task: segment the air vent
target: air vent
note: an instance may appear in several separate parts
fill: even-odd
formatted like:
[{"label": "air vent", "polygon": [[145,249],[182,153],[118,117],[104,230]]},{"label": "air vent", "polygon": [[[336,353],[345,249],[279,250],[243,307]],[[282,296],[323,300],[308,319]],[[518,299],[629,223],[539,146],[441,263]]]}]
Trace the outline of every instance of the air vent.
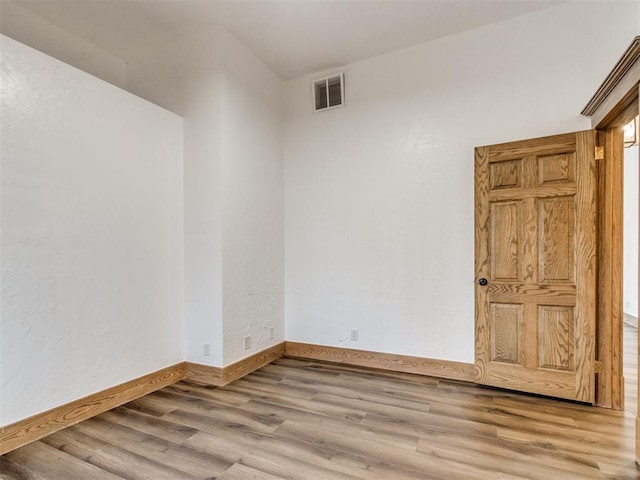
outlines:
[{"label": "air vent", "polygon": [[343,106],[344,102],[344,74],[340,73],[315,80],[313,84],[314,111],[322,111]]}]

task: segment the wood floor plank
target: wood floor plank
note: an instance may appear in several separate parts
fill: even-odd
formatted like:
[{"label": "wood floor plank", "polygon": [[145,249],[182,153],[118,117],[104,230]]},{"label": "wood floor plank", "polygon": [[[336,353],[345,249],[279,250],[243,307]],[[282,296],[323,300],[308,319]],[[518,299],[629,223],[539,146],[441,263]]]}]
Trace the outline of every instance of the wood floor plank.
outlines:
[{"label": "wood floor plank", "polygon": [[341,435],[340,431],[330,428],[317,428],[313,430],[309,430],[306,425],[291,421],[288,421],[278,428],[277,432],[309,442],[317,441],[335,446],[342,451],[365,457],[382,459],[385,463],[396,466],[399,470],[404,467],[413,471],[427,472],[447,478],[457,475],[464,475],[464,478],[475,479],[486,479],[489,472],[473,466],[436,457],[430,457],[385,444],[380,443],[375,437]]},{"label": "wood floor plank", "polygon": [[236,463],[218,478],[218,480],[282,480],[283,477],[272,475],[241,464]]},{"label": "wood floor plank", "polygon": [[410,469],[405,466],[400,467],[387,463],[383,460],[367,456],[362,456],[346,452],[337,452],[331,459],[331,463],[334,468],[347,468],[348,472],[364,480],[375,479],[422,480],[426,478],[430,480],[450,480],[451,476],[441,475],[437,475],[434,471],[429,472],[419,471]]},{"label": "wood floor plank", "polygon": [[598,461],[599,467],[605,478],[620,480],[637,480],[640,476],[638,471],[638,467],[635,462],[630,460],[622,464],[617,464],[608,462],[605,460]]},{"label": "wood floor plank", "polygon": [[[410,394],[396,390],[383,389],[379,386],[374,389],[359,385],[357,390],[353,388],[353,382],[340,378],[324,388],[323,393],[336,395],[345,398],[349,398],[363,400],[387,406],[391,408],[398,408],[409,411],[414,410],[418,412],[428,412],[430,408],[431,402],[422,397],[417,396],[412,398]],[[283,380],[282,384],[295,386],[301,382],[296,380]]]},{"label": "wood floor plank", "polygon": [[[313,478],[328,480],[353,480],[359,478],[328,468],[319,466],[315,463],[309,463],[293,455],[277,453],[268,449],[270,443],[261,436],[247,436],[229,435],[230,432],[223,432],[222,437],[204,432],[200,432],[186,441],[185,444],[200,451],[207,452],[213,451],[236,463],[240,462],[251,467],[269,474],[292,480],[298,479]],[[266,446],[256,448],[256,442],[262,445],[261,438]],[[292,442],[292,448],[296,451],[297,442]]]},{"label": "wood floor plank", "polygon": [[469,434],[492,436],[496,436],[496,427],[490,424],[471,421],[463,418],[452,418],[425,412],[405,411],[402,409],[396,409],[357,399],[344,399],[338,396],[327,394],[318,394],[315,400],[320,402],[324,402],[340,406],[353,405],[367,413],[361,423],[368,424],[368,418],[372,417],[377,418],[386,418],[396,423],[403,423],[413,425],[419,428],[424,426],[429,429],[436,429],[437,431],[448,430],[461,430],[465,431]]},{"label": "wood floor plank", "polygon": [[[169,443],[156,455],[150,454],[150,449],[143,447],[136,451],[140,454],[144,453],[146,458],[151,458],[156,462],[171,467],[167,470],[176,478],[213,478],[223,472],[229,467],[229,463],[220,461],[214,457],[190,450],[179,445]],[[71,432],[64,430],[42,440],[57,448],[80,458],[84,455],[89,455],[89,461],[95,464],[95,453],[101,454],[103,449],[112,446],[93,437],[76,432]],[[137,471],[141,470],[136,467],[140,464],[137,460],[129,458],[128,471],[134,464]],[[123,449],[128,449],[128,445],[123,445]],[[152,474],[149,478],[159,478]],[[111,465],[107,465],[105,469],[110,469]]]},{"label": "wood floor plank", "polygon": [[85,462],[46,444],[42,441],[38,441],[25,446],[6,454],[8,459],[40,475],[48,480],[83,480],[87,479],[104,480],[123,480],[123,477],[118,476],[100,468]]},{"label": "wood floor plank", "polygon": [[154,395],[150,394],[127,403],[128,410],[135,410],[150,415],[159,417],[171,411],[173,407]]},{"label": "wood floor plank", "polygon": [[[143,480],[151,478],[158,480],[174,480],[178,478],[186,480],[196,480],[199,478],[163,462],[158,461],[101,440],[99,448],[95,448],[95,438],[89,443],[80,441],[78,437],[72,432],[61,431],[59,435],[54,435],[44,438],[43,442],[84,462],[128,480]],[[131,469],[131,465],[136,465],[135,469]]]},{"label": "wood floor plank", "polygon": [[[533,433],[540,433],[558,438],[579,439],[584,442],[591,443],[596,443],[606,446],[617,446],[620,442],[620,436],[615,431],[601,432],[595,432],[589,428],[582,429],[575,426],[568,428],[564,425],[531,418],[524,409],[515,415],[504,410],[496,409],[473,410],[469,408],[464,415],[464,419],[477,424],[482,424],[513,429],[522,429],[526,424],[526,431]],[[445,405],[434,405],[431,410],[431,414],[449,418],[453,421],[458,420],[456,413],[460,412]]]},{"label": "wood floor plank", "polygon": [[46,480],[45,477],[31,470],[27,466],[20,465],[9,459],[7,455],[0,456],[0,479],[5,480]]},{"label": "wood floor plank", "polygon": [[122,448],[153,461],[165,464],[169,466],[176,466],[182,471],[199,478],[212,478],[228,469],[234,462],[224,460],[220,456],[209,454],[204,454],[184,446],[184,442],[178,444],[144,432],[115,423],[110,422],[102,418],[96,418],[81,424],[71,432],[74,436],[83,435],[82,442],[97,450],[101,447],[102,442],[115,442]]},{"label": "wood floor plank", "polygon": [[250,408],[249,403],[258,401],[270,405],[277,405],[283,407],[289,407],[295,410],[299,410],[307,412],[342,418],[347,421],[359,420],[367,413],[352,407],[344,407],[316,401],[312,399],[308,400],[303,398],[283,398],[277,394],[270,394],[262,390],[258,395],[252,395],[247,394],[250,401],[241,408],[245,409]]},{"label": "wood floor plank", "polygon": [[[307,442],[300,438],[293,439],[289,436],[276,436],[272,434],[260,434],[256,432],[248,433],[243,429],[234,428],[234,424],[226,426],[214,422],[212,429],[209,419],[203,416],[199,418],[192,415],[188,421],[190,425],[199,426],[202,430],[219,439],[227,445],[239,442],[238,451],[246,451],[261,452],[271,459],[275,457],[280,458],[280,462],[284,464],[290,463],[294,460],[308,464],[306,468],[319,468],[322,476],[312,478],[324,478],[332,471],[331,475],[344,474],[364,479],[377,478],[393,478],[424,479],[424,473],[409,472],[403,468],[391,468],[374,458],[367,458],[361,457],[361,463],[366,464],[366,468],[357,468],[334,461],[334,457],[343,453],[341,449]],[[291,408],[286,407],[286,416],[291,417],[302,418],[309,422],[309,412],[299,412],[299,416],[295,415]],[[258,402],[251,401],[247,406],[253,404],[263,411],[268,410],[273,410],[274,404],[262,405]],[[330,417],[317,416],[316,421],[320,423],[332,424]],[[199,445],[199,438],[203,437],[199,435],[186,443],[190,445]],[[376,434],[376,438],[383,446],[386,439]],[[411,450],[415,449],[415,439],[411,439]],[[174,417],[181,412],[172,412],[169,416]],[[363,434],[374,433],[369,430],[364,429]],[[345,435],[353,434],[342,429]],[[396,476],[387,475],[391,470]],[[334,428],[340,428],[340,425],[333,425]],[[405,448],[409,445],[400,445]],[[374,475],[376,471],[380,476]],[[282,410],[278,411],[283,414]]]},{"label": "wood floor plank", "polygon": [[555,439],[551,436],[540,433],[529,432],[512,429],[502,428],[498,428],[498,438],[510,440],[526,444],[539,444],[546,445],[550,448],[560,450],[570,455],[588,455],[598,460],[605,459],[617,463],[626,463],[633,455],[634,448],[626,442],[622,442],[618,445],[613,447],[607,447],[596,441],[589,439],[584,440],[579,438],[571,439]]},{"label": "wood floor plank", "polygon": [[224,405],[228,405],[239,406],[252,398],[248,395],[231,391],[226,388],[222,388],[211,386],[202,386],[186,381],[182,381],[153,393],[160,395],[167,393],[177,393],[197,398],[204,398],[218,403]]},{"label": "wood floor plank", "polygon": [[267,412],[271,416],[278,419],[280,425],[286,420],[298,420],[314,422],[326,422],[334,425],[338,428],[356,424],[364,418],[365,412],[358,411],[340,407],[328,406],[319,402],[307,401],[303,401],[295,405],[285,405],[274,403],[268,400],[260,399],[262,400],[252,400],[245,405],[244,409],[248,411],[261,412]]},{"label": "wood floor plank", "polygon": [[147,433],[171,442],[180,443],[197,432],[197,430],[184,425],[172,423],[162,418],[153,417],[125,407],[119,407],[109,412],[105,412],[101,417],[102,419],[128,427],[133,428],[141,432]]},{"label": "wood floor plank", "polygon": [[278,384],[278,388],[274,388],[272,385],[256,384],[249,384],[249,381],[245,378],[244,378],[228,385],[230,391],[250,394],[255,397],[259,397],[261,395],[270,395],[285,400],[289,398],[294,398],[306,400],[310,400],[318,391],[312,387],[294,387]]},{"label": "wood floor plank", "polygon": [[359,422],[363,425],[383,429],[389,432],[396,432],[400,434],[411,435],[417,435],[420,439],[429,438],[433,439],[450,438],[451,436],[462,435],[475,441],[481,443],[485,443],[489,439],[494,439],[498,437],[495,428],[491,429],[484,428],[471,430],[458,428],[445,422],[434,422],[417,424],[417,423],[395,419],[375,414],[368,414]]},{"label": "wood floor plank", "polygon": [[578,480],[603,479],[598,463],[594,461],[590,463],[585,459],[574,457],[569,459],[563,454],[556,456],[555,452],[536,447],[516,448],[511,444],[496,439],[483,444],[474,440],[468,442],[468,437],[458,436],[453,437],[449,436],[445,441],[435,442],[431,439],[421,440],[417,450],[422,453],[482,467],[486,469],[531,479],[544,480],[552,478],[561,478],[565,480]]}]

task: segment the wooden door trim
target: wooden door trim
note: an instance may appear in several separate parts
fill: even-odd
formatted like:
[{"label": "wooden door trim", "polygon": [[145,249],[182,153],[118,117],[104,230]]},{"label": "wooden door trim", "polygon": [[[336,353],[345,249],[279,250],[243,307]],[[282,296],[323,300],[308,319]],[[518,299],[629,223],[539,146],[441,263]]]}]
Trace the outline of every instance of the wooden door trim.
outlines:
[{"label": "wooden door trim", "polygon": [[622,339],[622,280],[623,247],[622,242],[623,210],[623,141],[621,128],[611,128],[598,133],[598,145],[604,147],[605,156],[598,166],[599,185],[598,190],[598,287],[597,359],[602,362],[602,370],[597,374],[596,397],[596,406],[624,410],[624,389],[623,366],[621,353]]},{"label": "wooden door trim", "polygon": [[640,36],[636,36],[613,68],[584,108],[580,114],[591,117],[592,121],[592,128],[600,128],[610,125],[613,119],[619,116],[624,109],[637,98],[637,91],[636,86],[640,77]]},{"label": "wooden door trim", "polygon": [[640,81],[640,36],[636,36],[581,113],[591,117],[592,128],[598,130],[598,145],[604,147],[604,159],[599,162],[598,217],[599,221],[598,236],[598,280],[597,359],[602,362],[602,371],[598,374],[596,389],[596,405],[622,410],[624,406],[624,397],[621,350],[622,346],[622,224],[622,195],[623,155],[621,127],[638,114],[638,85]]},{"label": "wooden door trim", "polygon": [[[612,187],[618,180],[617,176],[622,177],[622,164],[614,171],[609,170],[615,165],[617,157],[621,157],[619,139],[614,138],[620,134],[620,124],[640,112],[640,37],[635,37],[631,44],[583,110],[581,114],[591,116],[592,128],[600,129],[605,148],[604,165],[600,169],[604,174],[604,178],[599,179],[605,184],[599,189],[598,215],[602,222],[606,218],[606,213],[615,207],[615,201],[619,204],[618,210],[622,209],[622,188],[616,190]],[[616,369],[620,369],[619,362],[614,355],[622,350],[622,340],[617,331],[622,329],[622,318],[616,319],[606,311],[621,301],[622,294],[619,288],[607,288],[607,270],[610,280],[614,278],[622,284],[622,256],[616,252],[622,244],[622,218],[621,213],[619,218],[612,218],[611,226],[600,226],[598,270],[599,287],[598,292],[598,353],[602,355],[603,371],[598,380],[596,391],[598,405],[623,408],[622,374],[616,378]],[[640,464],[640,417],[636,411],[636,463]],[[610,304],[607,308],[601,304]],[[640,394],[640,383],[637,390]]]},{"label": "wooden door trim", "polygon": [[[488,175],[489,150],[488,146],[475,147],[475,158],[474,173],[475,177],[474,201],[475,209],[474,234],[475,238],[474,267],[475,274],[474,285],[478,284],[480,278],[489,278],[489,264],[485,261],[489,256],[489,239],[480,226],[486,224],[489,218],[489,209],[484,203],[484,199],[488,197],[488,178],[477,179],[478,172],[484,172],[483,175]],[[481,384],[487,384],[487,365],[490,359],[486,348],[480,348],[480,345],[490,345],[490,332],[479,321],[479,312],[483,309],[485,318],[490,314],[487,299],[487,288],[478,289],[474,286],[475,309],[474,342],[476,373],[475,381]]]},{"label": "wooden door trim", "polygon": [[[579,230],[585,236],[576,240],[576,255],[581,261],[576,260],[576,279],[577,297],[584,300],[597,293],[597,190],[596,163],[594,155],[595,145],[595,136],[593,131],[585,131],[576,133],[576,151],[583,153],[582,159],[591,161],[591,165],[586,168],[576,170],[581,174],[575,179],[578,186],[577,205],[577,217],[583,222]],[[576,306],[576,326],[583,329],[577,336],[577,343],[582,345],[582,349],[597,352],[596,337],[596,328],[597,302],[584,302]],[[583,379],[588,383],[577,386],[583,393],[577,396],[587,399],[590,395],[589,402],[595,402],[595,375],[594,356],[582,358],[584,365],[576,365],[576,370],[584,372]],[[590,375],[585,374],[590,371]]]}]

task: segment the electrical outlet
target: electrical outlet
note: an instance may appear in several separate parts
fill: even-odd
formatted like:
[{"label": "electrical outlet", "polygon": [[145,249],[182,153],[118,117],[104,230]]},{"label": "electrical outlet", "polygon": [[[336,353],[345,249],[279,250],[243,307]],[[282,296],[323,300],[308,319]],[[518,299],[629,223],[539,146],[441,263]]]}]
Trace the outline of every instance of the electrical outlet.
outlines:
[{"label": "electrical outlet", "polygon": [[269,339],[272,340],[275,338],[275,329],[274,327],[270,327],[269,332]]},{"label": "electrical outlet", "polygon": [[251,348],[251,337],[249,336],[245,336],[244,339],[244,349],[247,350]]},{"label": "electrical outlet", "polygon": [[353,329],[352,328],[350,337],[351,341],[358,341],[358,331],[357,329]]},{"label": "electrical outlet", "polygon": [[203,356],[209,356],[211,355],[210,348],[210,344],[208,343],[203,343]]}]

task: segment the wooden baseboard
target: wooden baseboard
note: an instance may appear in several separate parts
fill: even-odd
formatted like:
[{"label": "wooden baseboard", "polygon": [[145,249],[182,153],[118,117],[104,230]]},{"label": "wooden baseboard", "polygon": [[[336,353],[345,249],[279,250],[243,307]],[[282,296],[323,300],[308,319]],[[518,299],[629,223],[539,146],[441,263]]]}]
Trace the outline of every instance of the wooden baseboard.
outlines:
[{"label": "wooden baseboard", "polygon": [[285,351],[285,341],[256,353],[244,359],[222,368],[189,362],[185,362],[187,373],[185,378],[190,381],[209,385],[222,386],[226,385],[240,378],[283,356]]},{"label": "wooden baseboard", "polygon": [[17,422],[0,428],[0,455],[37,440],[65,428],[97,415],[183,379],[186,373],[184,362],[177,364],[96,393]]},{"label": "wooden baseboard", "polygon": [[285,342],[285,353],[287,357],[311,359],[371,368],[424,375],[470,382],[475,382],[475,364],[408,356],[351,349],[292,342]]},{"label": "wooden baseboard", "polygon": [[0,455],[1,455],[67,427],[78,423],[140,397],[184,379],[209,385],[224,386],[242,377],[283,356],[311,359],[371,368],[424,375],[473,382],[475,378],[475,368],[473,364],[358,350],[292,342],[282,342],[223,368],[215,367],[189,362],[183,362],[110,388],[6,426],[0,429]]},{"label": "wooden baseboard", "polygon": [[185,362],[186,373],[185,380],[200,384],[218,386],[223,386],[222,380],[223,372],[223,368],[190,362]]}]

